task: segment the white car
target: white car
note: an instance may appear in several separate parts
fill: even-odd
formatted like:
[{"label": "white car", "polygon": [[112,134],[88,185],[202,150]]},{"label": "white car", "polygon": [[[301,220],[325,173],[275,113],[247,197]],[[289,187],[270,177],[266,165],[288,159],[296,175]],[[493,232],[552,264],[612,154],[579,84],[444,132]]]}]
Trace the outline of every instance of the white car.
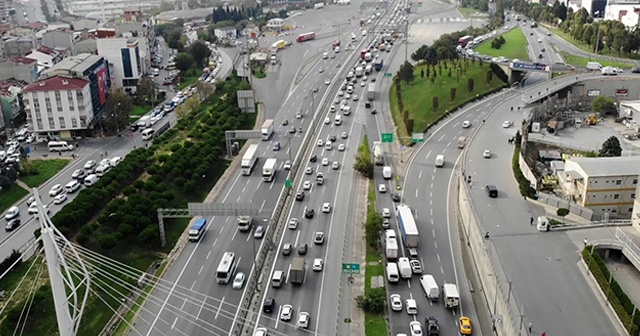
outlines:
[{"label": "white car", "polygon": [[296,327],[301,328],[308,328],[310,319],[310,315],[306,312],[302,312],[298,314],[298,316],[296,326]]},{"label": "white car", "polygon": [[330,213],[331,209],[331,204],[329,203],[324,203],[322,207],[322,212],[325,213]]},{"label": "white car", "polygon": [[388,208],[383,208],[382,213],[382,217],[385,218],[390,218],[391,216],[390,209]]},{"label": "white car", "polygon": [[[33,205],[29,206],[28,211],[29,214],[38,214],[39,211],[38,210],[37,203],[33,203],[31,204]],[[47,214],[50,213],[50,209],[45,205],[43,205],[43,207],[45,210],[45,211]]]},{"label": "white car", "polygon": [[299,222],[300,221],[296,218],[290,218],[290,219],[287,226],[289,228],[287,229],[295,230],[297,229]]},{"label": "white car", "polygon": [[343,139],[347,139],[348,135],[348,133],[346,132],[342,132],[341,134],[341,138]]},{"label": "white car", "polygon": [[313,271],[319,272],[322,271],[323,267],[323,260],[320,258],[315,258],[313,262],[313,268],[312,266]]},{"label": "white car", "polygon": [[381,193],[386,193],[387,189],[385,184],[379,184],[378,187],[378,191]]},{"label": "white car", "polygon": [[313,168],[311,167],[307,167],[305,171],[305,174],[310,175],[313,173]]},{"label": "white car", "polygon": [[334,161],[331,166],[333,170],[338,170],[340,166],[340,163],[336,161]]},{"label": "white car", "polygon": [[322,166],[328,166],[329,164],[329,159],[327,158],[323,158],[322,161]]},{"label": "white car", "polygon": [[503,128],[509,128],[512,124],[512,122],[510,121],[504,121],[502,125]]},{"label": "white car", "polygon": [[358,95],[353,95],[352,100],[354,101],[358,101],[359,97],[358,99]]},{"label": "white car", "polygon": [[61,184],[56,184],[50,189],[49,194],[50,197],[54,197],[58,195],[63,192],[63,188]]},{"label": "white car", "polygon": [[346,100],[347,99],[351,99],[351,94],[347,93],[345,95]]},{"label": "white car", "polygon": [[365,83],[364,81],[360,83],[361,88],[362,87],[366,86],[366,81]]},{"label": "white car", "polygon": [[422,274],[422,267],[419,260],[410,260],[410,266],[413,274]]},{"label": "white car", "polygon": [[303,189],[306,190],[310,190],[312,186],[312,185],[311,181],[305,181],[303,184]]},{"label": "white car", "polygon": [[334,105],[331,105],[329,110],[331,113],[335,113],[336,111],[336,109]]},{"label": "white car", "polygon": [[91,169],[95,167],[97,163],[96,162],[95,160],[90,160],[86,162],[84,166],[84,169]]},{"label": "white car", "polygon": [[285,161],[283,168],[285,170],[290,170],[291,168],[291,162],[292,161],[289,160]]},{"label": "white car", "polygon": [[317,146],[321,147],[322,146],[324,145],[324,140],[322,139],[318,139],[317,142]]},{"label": "white car", "polygon": [[340,144],[338,147],[338,151],[345,151],[346,148],[345,144]]},{"label": "white car", "polygon": [[405,303],[407,314],[412,315],[417,315],[417,305],[416,300],[412,299],[407,299]]},{"label": "white car", "polygon": [[417,321],[414,321],[410,322],[410,327],[411,335],[414,336],[422,336],[423,334],[421,326],[421,323]]},{"label": "white car", "polygon": [[491,151],[487,149],[488,150],[484,150],[483,154],[483,158],[491,158],[492,154],[492,152]]},{"label": "white car", "polygon": [[325,117],[324,124],[330,124],[331,122],[331,120],[328,116],[326,119]]},{"label": "white car", "polygon": [[467,120],[465,120],[464,122],[463,120],[462,127],[465,128],[469,128],[471,126],[471,122]]},{"label": "white car", "polygon": [[328,80],[325,80],[325,85],[330,85],[331,84],[331,80],[330,79],[326,79]]},{"label": "white car", "polygon": [[252,335],[255,336],[267,336],[268,334],[268,332],[266,328],[262,327],[256,329],[254,334]]},{"label": "white car", "polygon": [[293,313],[293,307],[290,305],[284,305],[281,310],[280,317],[281,320],[284,321],[290,321],[292,317]]},{"label": "white car", "polygon": [[394,311],[402,311],[403,307],[401,296],[398,294],[393,294],[391,295],[390,296],[390,300],[391,309]]},{"label": "white car", "polygon": [[232,288],[235,289],[242,289],[243,286],[245,281],[245,274],[242,272],[238,272],[235,277],[233,281]]},{"label": "white car", "polygon": [[337,93],[339,97],[345,96],[344,95],[344,91],[340,90],[341,91],[337,91],[339,92]]},{"label": "white car", "polygon": [[61,204],[67,200],[67,195],[65,194],[60,194],[54,198],[54,204]]}]

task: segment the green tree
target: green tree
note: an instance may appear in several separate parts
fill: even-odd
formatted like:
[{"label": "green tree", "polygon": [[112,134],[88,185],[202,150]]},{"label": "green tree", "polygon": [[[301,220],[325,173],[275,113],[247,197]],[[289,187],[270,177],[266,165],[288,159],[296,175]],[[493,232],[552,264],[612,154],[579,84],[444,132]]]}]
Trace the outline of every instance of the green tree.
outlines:
[{"label": "green tree", "polygon": [[602,112],[607,113],[616,111],[616,107],[615,103],[613,99],[605,96],[596,96],[598,97],[594,98],[591,104],[592,110],[596,111],[597,112]]},{"label": "green tree", "polygon": [[188,71],[193,65],[194,61],[191,55],[186,53],[180,53],[176,56],[175,60],[176,68],[181,71],[184,72]]},{"label": "green tree", "polygon": [[486,76],[486,80],[487,84],[490,84],[493,78],[493,72],[492,70],[488,70]]},{"label": "green tree", "polygon": [[621,144],[620,143],[617,137],[613,136],[611,136],[604,142],[600,151],[599,154],[600,157],[620,157],[622,152]]},{"label": "green tree", "polygon": [[386,306],[386,295],[384,290],[373,290],[363,295],[356,296],[356,300],[358,307],[362,308],[366,312],[377,314],[383,314]]},{"label": "green tree", "polygon": [[365,236],[367,244],[374,248],[378,248],[380,240],[380,233],[383,229],[383,220],[380,214],[376,212],[372,212],[368,214],[367,219],[365,223]]},{"label": "green tree", "polygon": [[209,49],[205,44],[205,43],[199,40],[195,40],[190,46],[188,52],[191,56],[196,64],[200,67],[204,66],[204,62],[211,53]]},{"label": "green tree", "polygon": [[425,45],[423,45],[420,47],[415,51],[410,56],[413,61],[417,63],[425,59],[428,51],[429,50],[429,46]]},{"label": "green tree", "polygon": [[439,58],[438,51],[435,47],[435,43],[434,46],[430,47],[426,50],[426,53],[424,59],[426,63],[430,65],[434,65],[438,63]]},{"label": "green tree", "polygon": [[474,82],[473,78],[468,78],[467,85],[468,92],[473,92],[474,88]]},{"label": "green tree", "polygon": [[133,99],[121,88],[112,87],[107,98],[104,110],[104,118],[102,123],[106,131],[111,134],[114,134],[125,128],[128,123],[129,113],[133,105]]},{"label": "green tree", "polygon": [[452,101],[455,100],[457,91],[457,90],[455,87],[450,89],[450,96]]},{"label": "green tree", "polygon": [[157,94],[159,87],[156,81],[151,78],[147,76],[143,76],[138,84],[137,93],[141,100],[150,102],[151,104],[155,104],[157,98]]},{"label": "green tree", "polygon": [[434,98],[433,96],[432,102],[432,106],[434,111],[437,110],[437,109],[439,105],[439,100],[437,96],[435,96]]},{"label": "green tree", "polygon": [[564,223],[564,218],[570,213],[569,209],[563,208],[558,208],[556,211],[556,215],[562,218]]},{"label": "green tree", "polygon": [[400,71],[400,75],[402,79],[403,80],[408,84],[412,82],[414,79],[414,68],[412,64],[407,61],[401,66]]},{"label": "green tree", "polygon": [[353,169],[359,172],[364,176],[368,178],[372,178],[374,169],[373,164],[370,160],[360,155],[358,155],[355,162],[354,163]]}]

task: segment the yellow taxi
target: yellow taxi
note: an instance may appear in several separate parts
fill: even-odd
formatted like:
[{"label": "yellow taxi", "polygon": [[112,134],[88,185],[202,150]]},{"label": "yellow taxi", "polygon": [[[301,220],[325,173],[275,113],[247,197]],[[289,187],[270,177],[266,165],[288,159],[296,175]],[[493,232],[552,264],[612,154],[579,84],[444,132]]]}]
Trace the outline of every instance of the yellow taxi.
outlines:
[{"label": "yellow taxi", "polygon": [[460,332],[463,335],[471,335],[472,333],[472,327],[470,318],[463,316],[459,318]]}]

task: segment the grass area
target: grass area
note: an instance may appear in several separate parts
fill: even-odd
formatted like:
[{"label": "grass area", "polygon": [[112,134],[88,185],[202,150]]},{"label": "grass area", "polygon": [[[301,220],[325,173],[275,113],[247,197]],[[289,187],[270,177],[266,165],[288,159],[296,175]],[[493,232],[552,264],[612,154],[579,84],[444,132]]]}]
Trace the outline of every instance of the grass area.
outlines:
[{"label": "grass area", "polygon": [[[562,39],[576,47],[586,52],[593,53],[595,48],[586,43],[581,42],[575,39],[570,35],[557,28],[550,26],[545,25],[545,28]],[[620,53],[607,48],[605,48],[598,53],[602,55],[623,58],[634,58],[629,54],[624,52]],[[594,60],[600,62],[604,66],[605,66],[600,59]]]},{"label": "grass area", "polygon": [[495,49],[491,47],[491,43],[492,39],[487,40],[474,48],[475,51],[483,55],[487,55],[493,57],[498,57],[502,56],[511,59],[519,59],[527,62],[529,58],[527,51],[527,43],[526,38],[520,27],[509,31],[501,36],[505,39],[506,43],[503,44],[500,49]]},{"label": "grass area", "polygon": [[264,71],[264,67],[260,66],[253,66],[252,68],[252,72],[253,76],[259,79],[266,78],[267,76],[266,72]]},{"label": "grass area", "polygon": [[487,17],[487,13],[486,12],[482,12],[475,8],[465,7],[457,7],[458,11],[466,18],[468,18],[483,17],[481,18]]},{"label": "grass area", "polygon": [[20,180],[26,184],[31,188],[38,187],[43,184],[55,175],[65,167],[71,160],[65,159],[39,159],[37,160],[30,160],[25,164],[29,166],[29,170],[32,169],[35,174],[23,176],[20,177]]},{"label": "grass area", "polygon": [[29,192],[16,184],[11,187],[7,189],[0,190],[0,212],[4,212],[7,209],[12,206],[21,199],[29,193]]},{"label": "grass area", "polygon": [[[440,119],[448,112],[474,98],[495,90],[505,85],[497,76],[491,75],[491,81],[487,82],[490,70],[488,64],[473,60],[457,60],[448,62],[447,69],[442,65],[442,70],[438,69],[437,78],[433,79],[434,69],[439,67],[430,67],[431,77],[427,76],[426,66],[422,65],[414,67],[415,80],[411,84],[401,83],[401,90],[404,109],[408,114],[408,118],[413,120],[413,129],[408,131],[403,117],[399,110],[397,91],[397,85],[392,85],[389,96],[392,113],[399,137],[410,137],[410,132],[422,132],[429,126]],[[468,91],[468,78],[474,81],[473,90]],[[438,97],[438,103],[437,108],[433,108],[434,97]],[[455,97],[451,99],[452,88],[456,90]],[[425,74],[424,78],[420,77],[422,70]],[[447,75],[450,71],[451,76]]]},{"label": "grass area", "polygon": [[145,114],[150,111],[153,107],[152,105],[134,105],[129,114],[131,116],[129,117],[134,116],[139,117]]},{"label": "grass area", "polygon": [[580,56],[572,55],[566,52],[562,51],[560,52],[566,64],[570,64],[577,67],[586,67],[588,62],[592,61],[593,62],[599,62],[603,66],[609,66],[621,68],[626,69],[634,68],[634,64],[630,63],[609,60],[597,58],[589,58]]}]

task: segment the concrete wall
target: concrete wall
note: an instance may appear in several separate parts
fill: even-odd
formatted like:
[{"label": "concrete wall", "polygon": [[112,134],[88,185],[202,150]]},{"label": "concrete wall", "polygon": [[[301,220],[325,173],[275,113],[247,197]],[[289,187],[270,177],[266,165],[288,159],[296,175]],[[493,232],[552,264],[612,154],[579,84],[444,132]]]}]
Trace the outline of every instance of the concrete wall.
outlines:
[{"label": "concrete wall", "polygon": [[520,168],[526,178],[530,181],[532,186],[537,189],[537,180],[535,176],[529,167],[522,155],[523,154],[519,154],[519,160],[518,158]]},{"label": "concrete wall", "polygon": [[488,232],[482,227],[474,209],[469,193],[468,185],[459,177],[458,182],[458,194],[459,218],[462,222],[463,232],[469,243],[472,253],[473,261],[478,271],[487,305],[491,314],[498,335],[527,335],[524,324],[520,326],[519,309],[522,305],[517,303],[513,294],[509,290],[507,279],[500,265],[497,254],[490,240],[484,240],[484,233]]},{"label": "concrete wall", "polygon": [[[581,95],[587,95],[588,90],[600,90],[600,95],[611,97],[617,97],[618,101],[627,100],[635,100],[640,99],[640,85],[636,84],[638,83],[637,79],[632,80],[630,79],[624,79],[613,76],[605,79],[598,79],[588,80],[581,82],[581,85],[577,85],[572,88],[572,92],[578,93]],[[616,96],[616,89],[627,89],[629,93],[625,96]]]}]

